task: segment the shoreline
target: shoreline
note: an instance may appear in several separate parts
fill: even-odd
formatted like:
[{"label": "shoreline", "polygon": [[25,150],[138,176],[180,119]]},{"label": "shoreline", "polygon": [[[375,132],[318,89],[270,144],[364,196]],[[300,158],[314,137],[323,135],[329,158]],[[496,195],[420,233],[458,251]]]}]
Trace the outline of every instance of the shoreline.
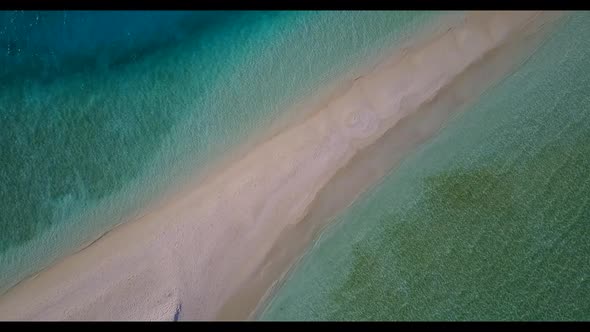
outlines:
[{"label": "shoreline", "polygon": [[[206,180],[192,192],[178,196],[160,207],[150,209],[138,220],[124,224],[104,234],[90,245],[38,274],[37,278],[25,280],[0,297],[0,319],[60,320],[65,319],[172,319],[179,307],[183,308],[181,316],[187,319],[212,319],[242,286],[242,282],[257,271],[255,261],[262,262],[282,233],[300,222],[308,213],[320,190],[361,150],[371,145],[399,121],[436,96],[441,89],[463,71],[458,62],[445,80],[444,75],[429,68],[422,70],[422,81],[415,79],[406,104],[400,100],[396,111],[392,112],[385,91],[392,72],[378,73],[372,81],[365,77],[351,83],[350,93],[329,104],[326,109],[313,113],[304,121],[273,136],[238,161]],[[391,66],[389,70],[423,69],[416,66],[431,63],[422,59],[418,58],[403,56]],[[486,14],[477,15],[499,17],[502,25],[517,22],[528,14],[516,13],[515,21],[502,21],[508,14]],[[510,30],[498,29],[499,45]],[[479,54],[475,52],[466,62],[473,63]],[[495,47],[492,38],[490,44],[482,46],[482,50]],[[433,73],[443,77],[432,84]],[[119,255],[113,254],[113,248],[120,249]],[[18,307],[27,308],[28,312],[18,311]],[[420,54],[428,59],[429,52]],[[373,91],[373,98],[365,97]]]}]

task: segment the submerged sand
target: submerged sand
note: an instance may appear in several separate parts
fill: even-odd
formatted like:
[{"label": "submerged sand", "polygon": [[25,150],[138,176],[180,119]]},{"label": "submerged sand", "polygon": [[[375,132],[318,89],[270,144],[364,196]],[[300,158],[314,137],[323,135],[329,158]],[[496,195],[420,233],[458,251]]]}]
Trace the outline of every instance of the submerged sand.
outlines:
[{"label": "submerged sand", "polygon": [[559,13],[515,12],[468,13],[424,39],[417,41],[354,82],[348,91],[332,99],[328,106],[255,148],[243,158],[185,195],[135,221],[122,225],[88,247],[16,286],[0,298],[0,320],[171,320],[178,316],[182,319],[246,319],[308,244],[324,222],[351,202],[355,196],[377,181],[411,148],[433,134],[446,118],[463,104],[507,73],[533,49],[541,26],[557,17]]}]

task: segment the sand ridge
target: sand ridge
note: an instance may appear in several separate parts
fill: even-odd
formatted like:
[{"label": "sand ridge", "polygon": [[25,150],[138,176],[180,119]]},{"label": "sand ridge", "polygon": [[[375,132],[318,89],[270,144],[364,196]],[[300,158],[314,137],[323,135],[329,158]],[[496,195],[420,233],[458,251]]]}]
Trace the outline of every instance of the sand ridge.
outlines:
[{"label": "sand ridge", "polygon": [[275,241],[286,228],[303,219],[317,194],[358,151],[369,146],[402,119],[432,99],[470,65],[524,28],[526,23],[544,17],[535,12],[467,13],[464,19],[447,31],[408,49],[399,60],[357,79],[348,91],[306,120],[260,145],[221,174],[183,197],[135,222],[124,224],[89,247],[40,273],[37,278],[26,280],[0,298],[0,319],[31,320],[172,320],[182,305],[182,319],[213,319],[228,299],[235,294],[275,246]]}]

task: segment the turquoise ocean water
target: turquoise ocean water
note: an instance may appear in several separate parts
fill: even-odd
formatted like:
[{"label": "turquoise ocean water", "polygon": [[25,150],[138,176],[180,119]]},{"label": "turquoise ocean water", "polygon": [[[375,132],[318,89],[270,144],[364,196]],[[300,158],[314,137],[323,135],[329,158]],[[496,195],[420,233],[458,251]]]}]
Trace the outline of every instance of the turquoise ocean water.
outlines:
[{"label": "turquoise ocean water", "polygon": [[260,129],[267,127],[282,115],[291,104],[314,93],[346,71],[359,66],[438,14],[427,12],[63,12],[4,11],[0,16],[0,292],[132,216],[166,191],[172,191],[184,178],[201,169]]},{"label": "turquoise ocean water", "polygon": [[402,164],[340,216],[302,260],[259,318],[268,320],[586,320],[590,317],[590,13],[577,11],[563,21],[555,32],[528,62],[498,85],[491,89],[468,111],[452,119],[440,134],[406,158]]}]

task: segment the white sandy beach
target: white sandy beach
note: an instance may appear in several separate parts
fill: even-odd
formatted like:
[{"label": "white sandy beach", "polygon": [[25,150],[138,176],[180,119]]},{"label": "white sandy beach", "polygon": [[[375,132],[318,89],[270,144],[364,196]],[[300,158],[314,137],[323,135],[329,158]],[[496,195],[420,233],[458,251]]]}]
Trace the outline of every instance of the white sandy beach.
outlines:
[{"label": "white sandy beach", "polygon": [[[183,196],[135,221],[121,225],[88,247],[21,283],[0,297],[0,320],[172,320],[177,312],[186,320],[208,320],[224,317],[219,312],[242,290],[253,285],[246,282],[274,251],[282,234],[304,219],[318,194],[359,151],[370,146],[403,119],[430,102],[472,65],[494,50],[510,42],[518,42],[537,30],[545,23],[557,17],[560,13],[514,12],[487,12],[483,13],[465,13],[464,19],[458,19],[441,33],[421,40],[354,81],[350,89],[305,120],[258,146],[244,157]],[[263,293],[275,280],[255,284]],[[246,314],[254,310],[254,305],[247,305]]]}]

